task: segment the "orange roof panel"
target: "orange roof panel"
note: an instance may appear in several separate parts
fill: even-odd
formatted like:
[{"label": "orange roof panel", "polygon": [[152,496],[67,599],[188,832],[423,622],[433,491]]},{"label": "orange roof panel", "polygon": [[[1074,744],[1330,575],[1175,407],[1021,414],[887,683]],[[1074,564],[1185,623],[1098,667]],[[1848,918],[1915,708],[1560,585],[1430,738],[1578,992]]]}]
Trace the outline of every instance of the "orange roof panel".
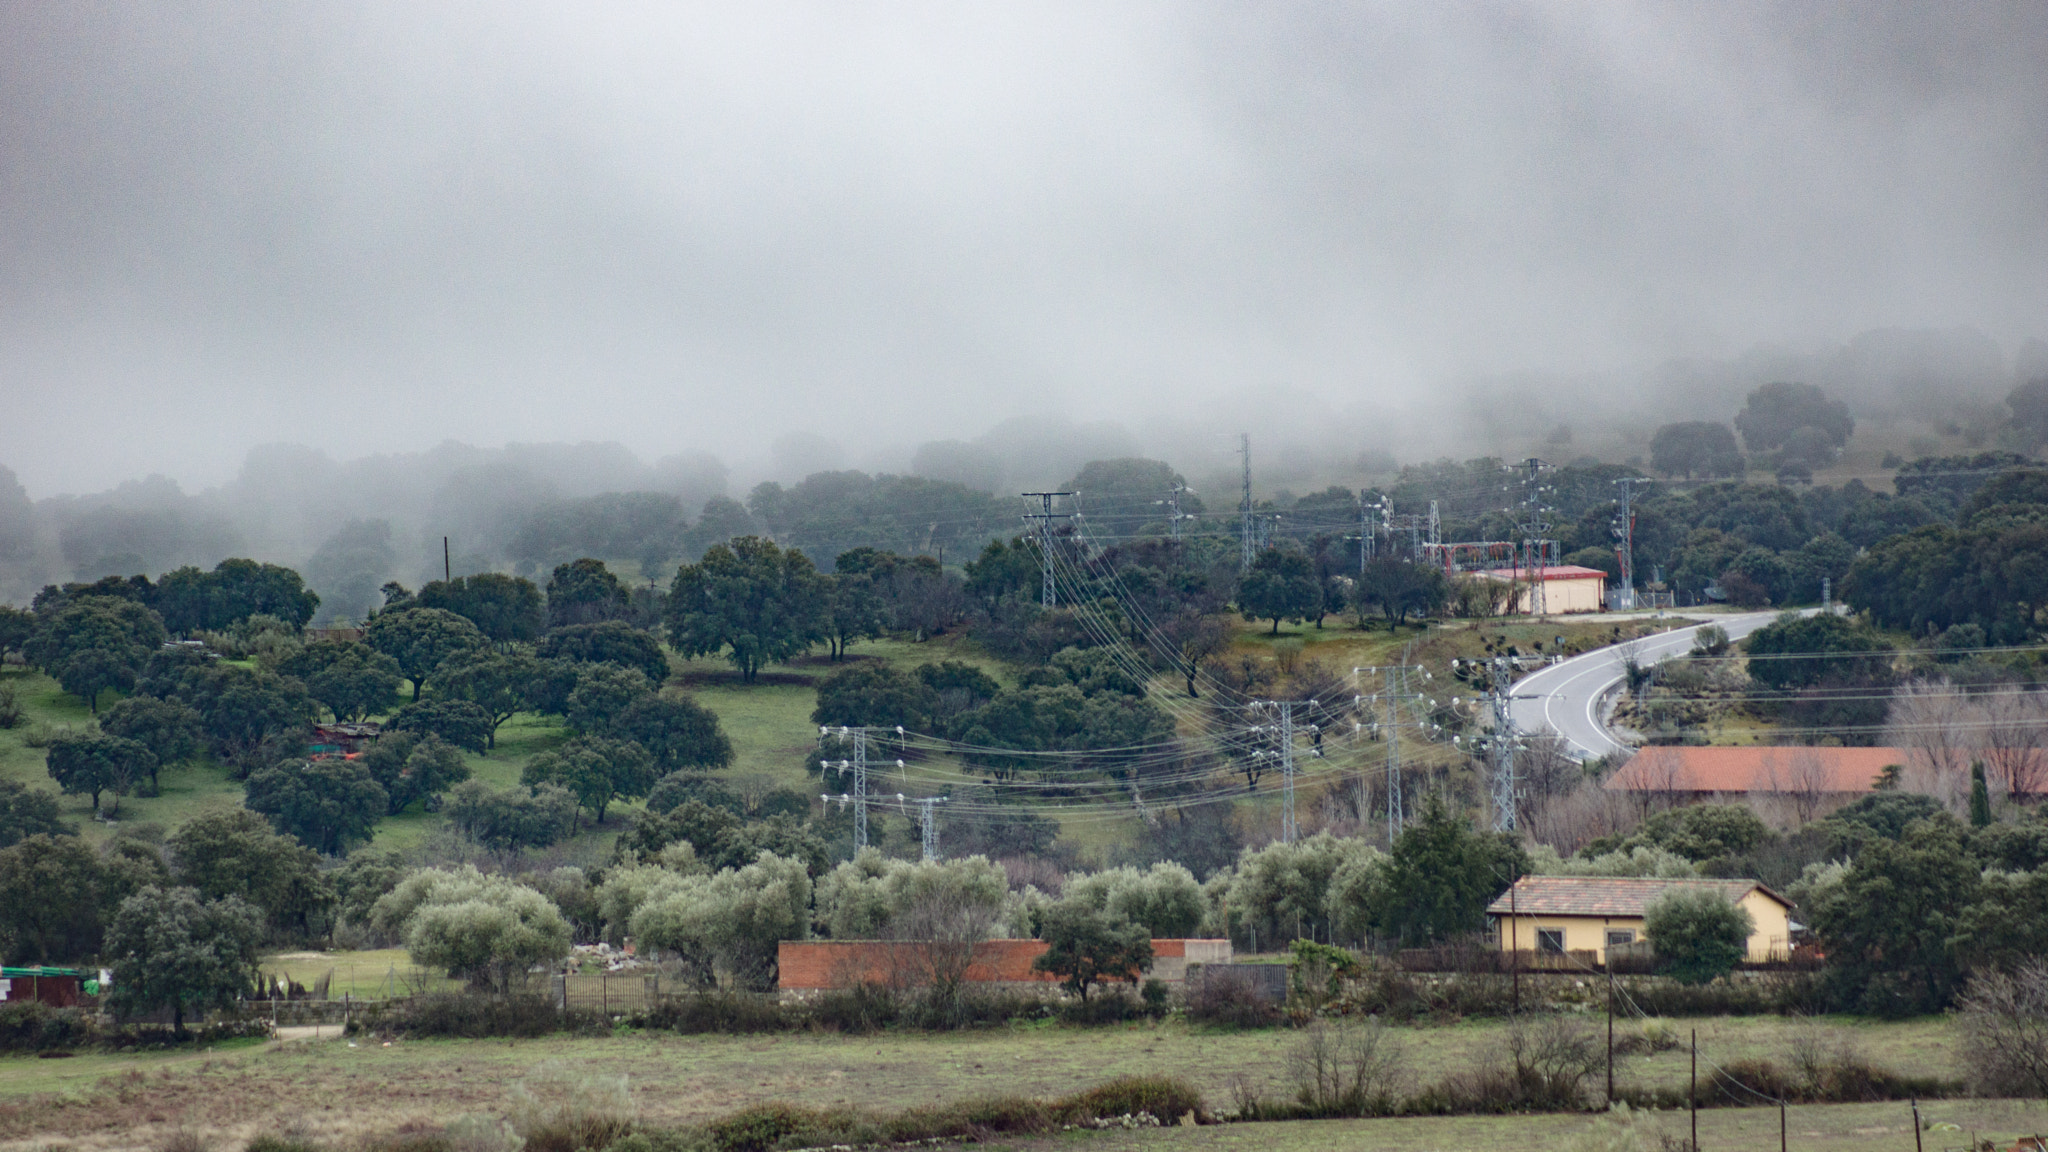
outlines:
[{"label": "orange roof panel", "polygon": [[1603,786],[1609,790],[1637,792],[1812,792],[1850,794],[1870,792],[1885,766],[1906,763],[1906,752],[1895,748],[1837,748],[1796,746],[1701,747],[1656,746],[1640,749],[1628,763],[1608,777]]}]

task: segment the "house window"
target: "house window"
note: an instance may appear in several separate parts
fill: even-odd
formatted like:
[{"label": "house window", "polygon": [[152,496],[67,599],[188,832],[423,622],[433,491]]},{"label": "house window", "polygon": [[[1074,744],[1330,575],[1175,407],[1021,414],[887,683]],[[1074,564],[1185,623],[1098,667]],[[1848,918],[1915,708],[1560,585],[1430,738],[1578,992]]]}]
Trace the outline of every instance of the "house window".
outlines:
[{"label": "house window", "polygon": [[1635,942],[1635,932],[1631,929],[1610,929],[1605,931],[1605,944],[1609,946],[1630,945]]},{"label": "house window", "polygon": [[1563,928],[1537,929],[1536,951],[1540,953],[1561,954],[1565,953],[1565,934]]}]

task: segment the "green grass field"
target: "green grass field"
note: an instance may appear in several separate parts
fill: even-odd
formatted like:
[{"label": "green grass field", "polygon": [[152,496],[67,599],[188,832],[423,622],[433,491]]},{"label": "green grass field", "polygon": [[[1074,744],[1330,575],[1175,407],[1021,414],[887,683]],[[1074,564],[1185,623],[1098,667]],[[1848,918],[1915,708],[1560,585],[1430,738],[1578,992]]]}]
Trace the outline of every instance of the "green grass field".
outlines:
[{"label": "green grass field", "polygon": [[[81,1147],[146,1146],[168,1129],[248,1133],[302,1119],[316,1138],[334,1140],[411,1123],[444,1123],[458,1113],[502,1111],[515,1082],[546,1065],[628,1077],[637,1114],[652,1124],[693,1123],[764,1101],[893,1109],[992,1094],[1059,1096],[1121,1074],[1166,1073],[1193,1081],[1214,1108],[1230,1108],[1237,1078],[1272,1096],[1286,1094],[1288,1056],[1302,1041],[1296,1031],[1213,1032],[1171,1022],[1096,1029],[1026,1026],[947,1034],[700,1036],[648,1033],[522,1041],[375,1041],[310,1040],[178,1055],[84,1055],[62,1061],[0,1060],[0,1141],[76,1141]],[[1762,1056],[1784,1061],[1798,1029],[1819,1027],[1848,1040],[1872,1063],[1922,1073],[1953,1068],[1952,1026],[1940,1018],[1902,1023],[1718,1018],[1673,1023],[1700,1029],[1702,1048],[1717,1060]],[[1315,1133],[1341,1133],[1370,1147],[1471,1147],[1477,1145],[1381,1142],[1395,1138],[1428,1141],[1431,1132],[1501,1132],[1508,1123],[1575,1132],[1583,1117],[1378,1121],[1357,1125],[1254,1125],[1186,1135],[1190,1148],[1237,1147],[1250,1138],[1282,1148],[1322,1147]],[[1412,1087],[1492,1059],[1503,1047],[1505,1024],[1486,1021],[1396,1030]],[[1621,1085],[1683,1087],[1687,1072],[1684,1052],[1668,1052],[1623,1063]],[[1724,1132],[1762,1121],[1762,1111],[1702,1113]],[[1932,1116],[1969,1116],[1973,1101],[1929,1104]],[[1869,1116],[1904,1114],[1901,1105],[1873,1105]]]}]

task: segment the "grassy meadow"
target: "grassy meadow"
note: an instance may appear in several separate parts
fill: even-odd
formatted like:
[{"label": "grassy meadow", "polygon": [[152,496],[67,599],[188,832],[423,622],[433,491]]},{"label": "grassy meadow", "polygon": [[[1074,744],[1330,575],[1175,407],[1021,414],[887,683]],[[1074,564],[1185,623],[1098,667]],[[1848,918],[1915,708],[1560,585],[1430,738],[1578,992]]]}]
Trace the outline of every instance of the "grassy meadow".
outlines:
[{"label": "grassy meadow", "polygon": [[[298,1039],[225,1045],[213,1051],[143,1055],[87,1054],[64,1060],[0,1060],[0,1144],[27,1148],[61,1141],[78,1149],[154,1147],[174,1129],[220,1135],[216,1147],[298,1121],[311,1138],[333,1143],[410,1124],[442,1124],[460,1113],[503,1112],[519,1079],[563,1069],[627,1078],[635,1114],[650,1125],[694,1124],[763,1101],[896,1109],[989,1095],[1058,1096],[1124,1074],[1171,1074],[1195,1083],[1213,1108],[1229,1109],[1244,1084],[1270,1096],[1287,1096],[1289,1056],[1302,1037],[1291,1030],[1213,1031],[1170,1022],[1087,1029],[1034,1025],[940,1034],[701,1036],[625,1031],[603,1038],[455,1040]],[[1858,1050],[1875,1065],[1922,1074],[1953,1066],[1953,1029],[1940,1018],[1901,1023],[1767,1018],[1711,1018],[1670,1022],[1680,1030],[1698,1027],[1702,1050],[1718,1061],[1762,1056],[1784,1062],[1798,1034],[1815,1029]],[[1344,1133],[1360,1147],[1474,1147],[1427,1144],[1432,1132],[1552,1131],[1564,1136],[1588,1122],[1584,1117],[1554,1116],[1247,1125],[1172,1135],[1190,1148],[1241,1147],[1247,1139],[1283,1148],[1329,1147],[1317,1133]],[[1411,1088],[1494,1060],[1504,1045],[1506,1024],[1491,1020],[1395,1030]],[[1619,1069],[1620,1085],[1683,1089],[1688,1057],[1682,1049],[1626,1060]],[[1864,1113],[1801,1107],[1796,1115],[1849,1117],[1857,1128],[1901,1125],[1904,1103],[1868,1106]],[[1764,1123],[1763,1109],[1703,1112],[1703,1135]],[[1928,1103],[1929,1115],[1971,1117],[1991,1106],[1973,1100]]]}]

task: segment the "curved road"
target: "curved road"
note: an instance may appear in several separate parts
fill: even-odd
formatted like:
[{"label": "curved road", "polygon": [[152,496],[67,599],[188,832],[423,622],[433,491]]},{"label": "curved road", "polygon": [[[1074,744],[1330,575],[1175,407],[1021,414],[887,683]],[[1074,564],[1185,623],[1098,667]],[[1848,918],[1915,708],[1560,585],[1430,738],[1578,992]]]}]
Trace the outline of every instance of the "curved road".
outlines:
[{"label": "curved road", "polygon": [[[1554,731],[1566,741],[1568,755],[1584,760],[1630,750],[1614,739],[1598,716],[1601,699],[1626,676],[1621,644],[1575,656],[1531,674],[1514,684],[1509,708],[1516,727],[1525,732]],[[1653,664],[1690,651],[1696,630],[1707,624],[1686,626],[1635,641],[1641,664]],[[1779,611],[1710,617],[1706,623],[1722,626],[1734,641],[1778,619]]]}]

